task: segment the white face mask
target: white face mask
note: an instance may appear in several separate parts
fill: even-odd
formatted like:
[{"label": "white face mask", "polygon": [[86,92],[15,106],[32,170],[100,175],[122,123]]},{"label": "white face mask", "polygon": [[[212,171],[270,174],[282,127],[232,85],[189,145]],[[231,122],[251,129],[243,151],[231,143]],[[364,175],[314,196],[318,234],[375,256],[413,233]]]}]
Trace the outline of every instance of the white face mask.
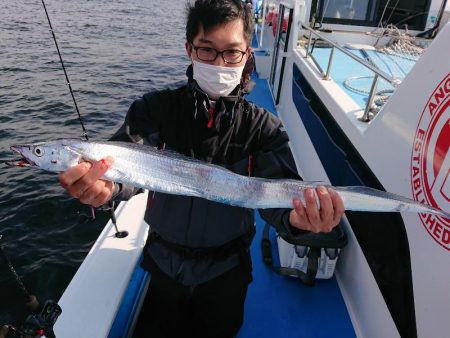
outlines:
[{"label": "white face mask", "polygon": [[193,77],[201,89],[212,99],[217,99],[222,96],[227,96],[233,91],[240,82],[244,66],[236,67],[226,67],[211,65],[192,60],[193,64]]}]

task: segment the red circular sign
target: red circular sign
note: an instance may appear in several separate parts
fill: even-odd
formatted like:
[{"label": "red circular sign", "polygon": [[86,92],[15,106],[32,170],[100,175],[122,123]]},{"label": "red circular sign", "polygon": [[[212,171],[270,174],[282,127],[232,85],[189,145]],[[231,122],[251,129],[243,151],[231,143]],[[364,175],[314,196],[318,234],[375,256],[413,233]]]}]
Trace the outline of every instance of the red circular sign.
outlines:
[{"label": "red circular sign", "polygon": [[[425,203],[446,211],[450,211],[450,89],[450,73],[441,82],[430,97],[421,115],[415,134],[411,159],[411,186],[414,199],[421,203]],[[429,214],[419,214],[422,223],[434,240],[450,252],[450,219]]]}]

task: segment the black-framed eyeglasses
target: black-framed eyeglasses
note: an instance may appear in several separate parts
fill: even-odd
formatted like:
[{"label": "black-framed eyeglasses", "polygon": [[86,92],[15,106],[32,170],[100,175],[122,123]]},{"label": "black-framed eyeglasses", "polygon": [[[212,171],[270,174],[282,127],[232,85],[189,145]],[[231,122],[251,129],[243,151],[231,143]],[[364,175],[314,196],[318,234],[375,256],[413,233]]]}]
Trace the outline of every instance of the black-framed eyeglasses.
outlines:
[{"label": "black-framed eyeglasses", "polygon": [[238,50],[234,50],[230,49],[230,50],[219,51],[213,48],[209,47],[197,47],[191,43],[191,45],[196,52],[198,59],[202,61],[206,61],[210,62],[215,61],[218,55],[221,54],[223,61],[228,64],[236,64],[241,62],[246,52]]}]

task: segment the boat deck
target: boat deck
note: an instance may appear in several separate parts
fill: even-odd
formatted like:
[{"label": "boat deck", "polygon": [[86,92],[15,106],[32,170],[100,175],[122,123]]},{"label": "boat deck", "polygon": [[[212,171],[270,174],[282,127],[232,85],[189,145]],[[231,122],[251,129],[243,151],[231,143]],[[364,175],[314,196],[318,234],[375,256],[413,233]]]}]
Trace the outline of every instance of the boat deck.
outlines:
[{"label": "boat deck", "polygon": [[[335,278],[327,280],[317,280],[314,287],[305,286],[297,279],[278,275],[262,262],[261,245],[262,232],[264,224],[257,213],[257,233],[252,246],[251,251],[253,262],[253,274],[254,280],[249,288],[246,304],[244,324],[237,338],[264,337],[304,338],[356,337],[344,302]],[[279,265],[275,231],[271,231],[271,237],[274,261]]]},{"label": "boat deck", "polygon": [[[371,87],[374,74],[368,69],[340,51],[335,49],[330,77],[363,109],[366,104],[369,92]],[[380,51],[363,48],[346,48],[360,58],[365,60],[396,79],[403,80],[417,62],[409,58],[398,55],[392,55],[380,52]],[[313,49],[313,55],[322,69],[326,71],[331,50],[329,47],[317,47]],[[392,86],[384,80],[380,79],[378,86],[378,91],[383,90],[395,90]],[[349,86],[356,89],[350,91]]]}]

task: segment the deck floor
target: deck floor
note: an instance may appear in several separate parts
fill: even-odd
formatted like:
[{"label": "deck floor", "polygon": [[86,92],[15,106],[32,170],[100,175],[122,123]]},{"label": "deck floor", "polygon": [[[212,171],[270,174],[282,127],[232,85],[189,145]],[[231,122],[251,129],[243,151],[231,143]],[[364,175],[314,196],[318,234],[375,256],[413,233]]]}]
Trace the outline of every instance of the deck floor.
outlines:
[{"label": "deck floor", "polygon": [[[263,263],[261,251],[261,241],[264,222],[256,211],[255,215],[257,226],[257,232],[251,248],[253,263],[253,281],[249,288],[245,311],[245,318],[243,326],[237,338],[267,338],[272,337],[299,338],[303,337],[308,338],[356,337],[346,307],[335,278],[327,280],[318,280],[313,288],[300,283],[297,279],[278,275]],[[255,89],[248,95],[247,99],[270,111],[275,112],[271,95],[266,80],[259,79],[255,74],[252,79],[257,83]],[[275,233],[273,229],[271,236],[274,261],[279,265]]]}]

